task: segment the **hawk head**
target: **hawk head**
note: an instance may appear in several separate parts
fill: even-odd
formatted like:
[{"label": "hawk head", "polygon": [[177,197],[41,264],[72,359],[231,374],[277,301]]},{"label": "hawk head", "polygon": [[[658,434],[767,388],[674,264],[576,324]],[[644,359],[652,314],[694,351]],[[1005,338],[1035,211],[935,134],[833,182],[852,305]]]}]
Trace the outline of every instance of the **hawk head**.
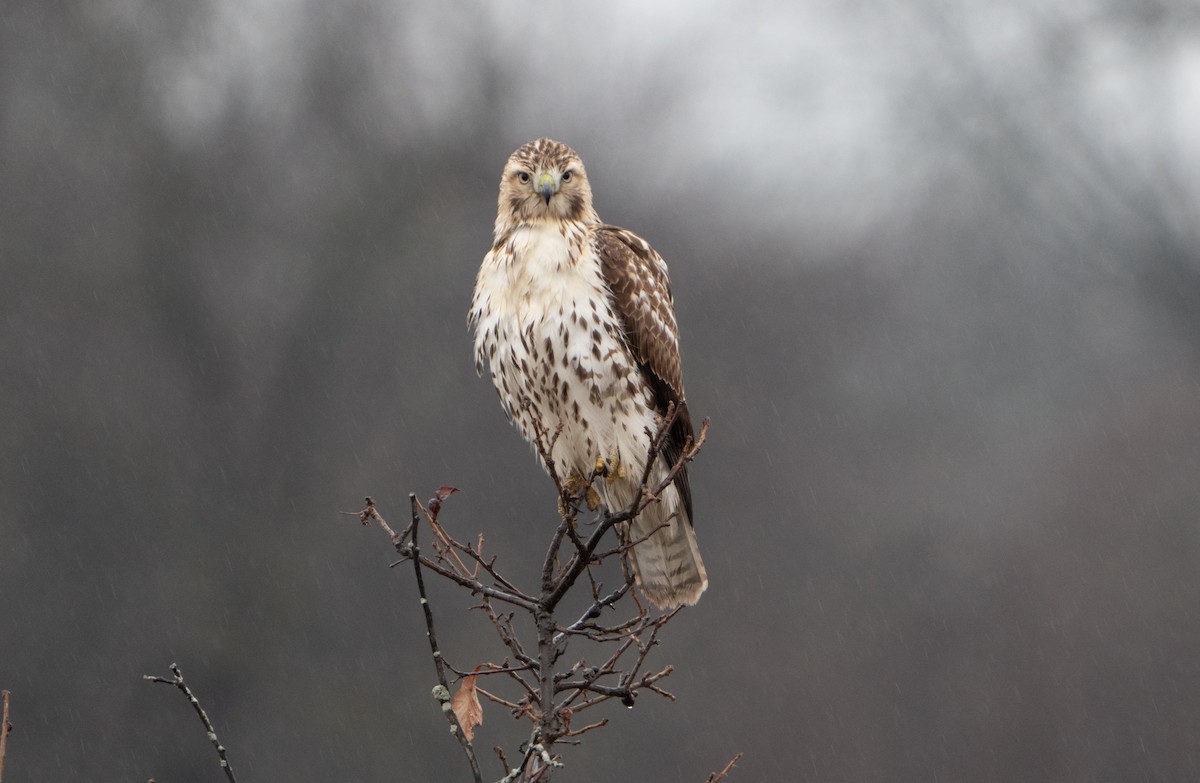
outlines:
[{"label": "hawk head", "polygon": [[536,222],[550,220],[599,221],[592,206],[592,196],[583,162],[571,148],[560,142],[544,138],[527,143],[512,153],[505,167],[500,186],[498,220],[511,224]]}]

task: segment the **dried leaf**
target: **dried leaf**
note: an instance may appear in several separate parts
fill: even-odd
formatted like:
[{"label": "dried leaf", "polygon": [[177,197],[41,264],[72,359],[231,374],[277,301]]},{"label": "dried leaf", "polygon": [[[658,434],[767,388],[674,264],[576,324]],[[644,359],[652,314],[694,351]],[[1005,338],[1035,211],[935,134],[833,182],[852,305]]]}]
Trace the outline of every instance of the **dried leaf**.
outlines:
[{"label": "dried leaf", "polygon": [[459,490],[451,486],[440,486],[433,496],[427,503],[427,507],[432,515],[436,517],[440,510],[441,504],[452,494]]},{"label": "dried leaf", "polygon": [[564,730],[569,733],[571,720],[573,716],[573,711],[570,707],[565,707],[560,711]]},{"label": "dried leaf", "polygon": [[452,698],[451,706],[467,740],[472,742],[475,727],[482,724],[482,708],[477,694],[475,674],[464,677],[460,686]]}]

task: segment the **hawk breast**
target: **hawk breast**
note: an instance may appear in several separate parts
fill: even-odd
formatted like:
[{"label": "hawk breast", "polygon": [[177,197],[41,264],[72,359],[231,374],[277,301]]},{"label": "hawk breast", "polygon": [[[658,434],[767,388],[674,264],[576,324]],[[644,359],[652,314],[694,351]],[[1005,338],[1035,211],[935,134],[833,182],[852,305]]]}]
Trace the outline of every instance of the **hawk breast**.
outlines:
[{"label": "hawk breast", "polygon": [[652,422],[650,395],[628,344],[620,316],[615,311],[601,261],[589,232],[574,233],[554,226],[516,229],[489,253],[477,283],[475,309],[477,363],[486,362],[505,411],[528,440],[535,435],[534,420],[551,432],[562,426],[551,457],[574,470],[586,474],[598,456],[631,456],[647,422]]}]

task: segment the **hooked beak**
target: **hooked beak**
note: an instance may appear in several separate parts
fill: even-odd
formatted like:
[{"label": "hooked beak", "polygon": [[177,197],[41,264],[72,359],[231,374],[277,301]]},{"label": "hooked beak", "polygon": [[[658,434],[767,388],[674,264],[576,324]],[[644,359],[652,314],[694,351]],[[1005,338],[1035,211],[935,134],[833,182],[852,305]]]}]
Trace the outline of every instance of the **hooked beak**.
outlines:
[{"label": "hooked beak", "polygon": [[550,198],[558,191],[558,184],[554,177],[549,172],[543,172],[538,177],[536,190],[543,198],[544,202],[548,205]]}]

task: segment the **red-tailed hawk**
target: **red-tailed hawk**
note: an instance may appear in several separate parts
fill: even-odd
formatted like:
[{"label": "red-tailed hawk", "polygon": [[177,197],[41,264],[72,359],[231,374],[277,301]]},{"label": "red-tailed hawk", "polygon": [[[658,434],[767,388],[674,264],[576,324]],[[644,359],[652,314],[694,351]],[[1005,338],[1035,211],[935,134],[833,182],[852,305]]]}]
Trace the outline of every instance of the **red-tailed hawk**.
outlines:
[{"label": "red-tailed hawk", "polygon": [[[643,239],[626,230],[602,224],[593,208],[591,191],[581,158],[567,145],[545,138],[526,144],[511,155],[502,174],[493,245],[479,269],[469,320],[475,331],[476,369],[481,373],[486,362],[504,410],[527,440],[534,442],[536,420],[550,432],[563,427],[550,455],[564,478],[588,476],[603,459],[607,474],[597,485],[609,510],[628,508],[638,490],[650,444],[646,431],[655,432],[670,402],[680,408],[663,453],[650,473],[654,482],[661,481],[693,430],[684,399],[677,328],[665,261]],[[631,560],[640,591],[660,609],[695,603],[708,584],[693,529],[691,494],[685,471],[630,526],[631,541],[648,537],[632,549]]]}]

